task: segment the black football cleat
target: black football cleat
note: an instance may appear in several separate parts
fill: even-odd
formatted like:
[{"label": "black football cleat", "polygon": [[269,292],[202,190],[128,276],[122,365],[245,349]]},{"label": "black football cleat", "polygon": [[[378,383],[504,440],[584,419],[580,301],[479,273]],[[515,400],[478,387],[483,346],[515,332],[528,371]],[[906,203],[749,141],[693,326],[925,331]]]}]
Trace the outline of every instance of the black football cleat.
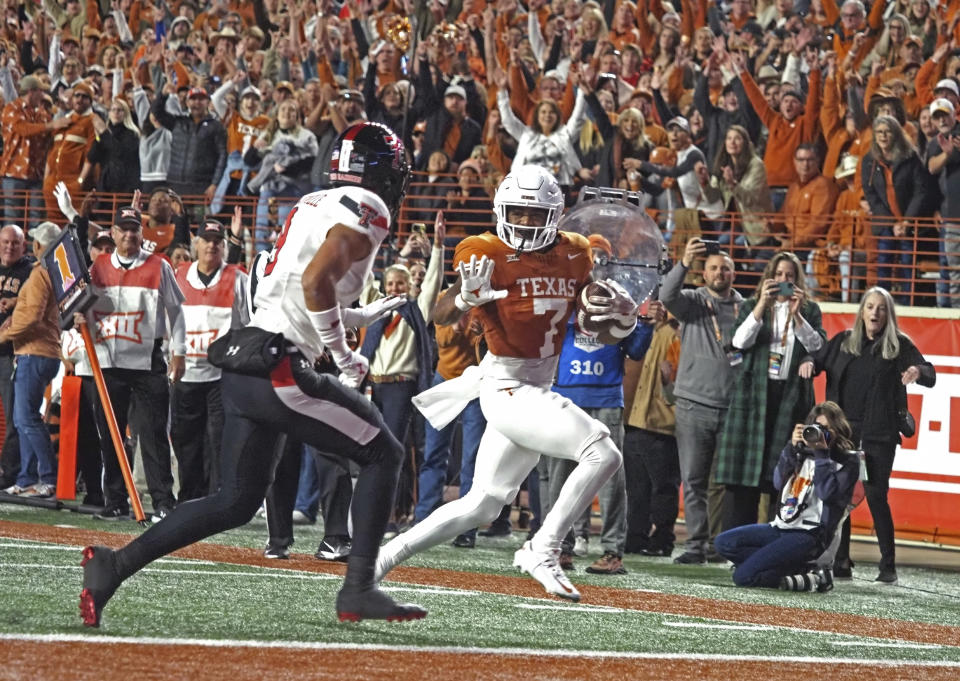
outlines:
[{"label": "black football cleat", "polygon": [[93,627],[99,627],[103,608],[112,596],[122,581],[117,574],[113,549],[101,546],[83,548],[81,565],[83,569],[83,587],[80,597],[80,606],[81,616],[84,626]]},{"label": "black football cleat", "polygon": [[416,620],[425,618],[427,614],[426,610],[417,605],[396,603],[393,599],[374,586],[362,587],[350,587],[344,586],[337,595],[336,604],[336,609],[339,621],[344,622],[358,622],[365,619],[385,620],[389,622],[398,622]]}]

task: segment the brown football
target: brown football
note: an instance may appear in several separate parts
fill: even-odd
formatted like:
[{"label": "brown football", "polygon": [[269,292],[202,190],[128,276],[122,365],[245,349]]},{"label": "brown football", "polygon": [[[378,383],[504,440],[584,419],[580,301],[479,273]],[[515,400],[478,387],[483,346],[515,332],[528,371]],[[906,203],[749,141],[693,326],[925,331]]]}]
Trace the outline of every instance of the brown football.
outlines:
[{"label": "brown football", "polygon": [[598,341],[603,344],[614,345],[622,341],[633,330],[633,325],[624,326],[615,320],[596,321],[586,310],[589,296],[614,297],[614,292],[602,282],[591,282],[582,289],[577,301],[577,324],[579,328],[589,333],[596,335]]}]

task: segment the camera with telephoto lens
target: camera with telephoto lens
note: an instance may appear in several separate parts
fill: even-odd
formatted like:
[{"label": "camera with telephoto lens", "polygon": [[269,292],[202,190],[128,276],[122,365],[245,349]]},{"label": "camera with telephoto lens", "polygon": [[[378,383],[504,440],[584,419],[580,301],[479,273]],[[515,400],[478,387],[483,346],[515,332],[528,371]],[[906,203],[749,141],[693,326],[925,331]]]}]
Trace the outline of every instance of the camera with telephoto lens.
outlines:
[{"label": "camera with telephoto lens", "polygon": [[814,447],[821,443],[825,445],[829,445],[830,439],[830,431],[823,426],[815,423],[804,427],[802,431],[802,439],[809,447]]}]

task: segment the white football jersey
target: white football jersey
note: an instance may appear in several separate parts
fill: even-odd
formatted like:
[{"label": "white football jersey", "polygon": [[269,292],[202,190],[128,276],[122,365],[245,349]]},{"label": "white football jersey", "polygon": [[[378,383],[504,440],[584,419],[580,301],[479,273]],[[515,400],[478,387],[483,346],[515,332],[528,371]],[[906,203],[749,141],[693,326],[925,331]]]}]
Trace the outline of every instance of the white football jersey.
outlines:
[{"label": "white football jersey", "polygon": [[299,347],[309,359],[314,359],[322,353],[324,347],[307,314],[301,280],[302,274],[317,252],[331,227],[340,224],[367,235],[371,245],[369,256],[353,263],[336,285],[336,295],[341,307],[352,305],[358,298],[370,273],[380,245],[389,233],[390,215],[385,202],[371,191],[358,187],[341,187],[312,193],[302,197],[291,211],[271,253],[257,285],[254,304],[256,310],[249,324],[266,330],[280,332]]}]

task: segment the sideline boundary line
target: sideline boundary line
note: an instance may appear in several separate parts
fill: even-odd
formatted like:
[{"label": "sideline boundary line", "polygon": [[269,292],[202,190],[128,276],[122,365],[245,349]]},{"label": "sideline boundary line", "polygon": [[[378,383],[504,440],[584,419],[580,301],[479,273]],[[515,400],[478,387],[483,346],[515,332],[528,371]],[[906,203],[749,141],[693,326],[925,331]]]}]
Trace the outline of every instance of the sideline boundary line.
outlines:
[{"label": "sideline boundary line", "polygon": [[522,648],[510,647],[502,648],[422,646],[351,643],[340,644],[319,642],[198,639],[148,637],[126,637],[106,635],[53,634],[0,634],[0,641],[19,641],[45,643],[85,643],[105,645],[120,644],[166,646],[194,646],[215,648],[283,649],[325,651],[345,650],[364,651],[395,651],[471,655],[522,656],[607,659],[756,662],[791,663],[828,665],[869,665],[895,668],[900,667],[960,668],[960,661],[901,660],[836,657],[744,655],[691,653],[645,653],[641,652]]}]

